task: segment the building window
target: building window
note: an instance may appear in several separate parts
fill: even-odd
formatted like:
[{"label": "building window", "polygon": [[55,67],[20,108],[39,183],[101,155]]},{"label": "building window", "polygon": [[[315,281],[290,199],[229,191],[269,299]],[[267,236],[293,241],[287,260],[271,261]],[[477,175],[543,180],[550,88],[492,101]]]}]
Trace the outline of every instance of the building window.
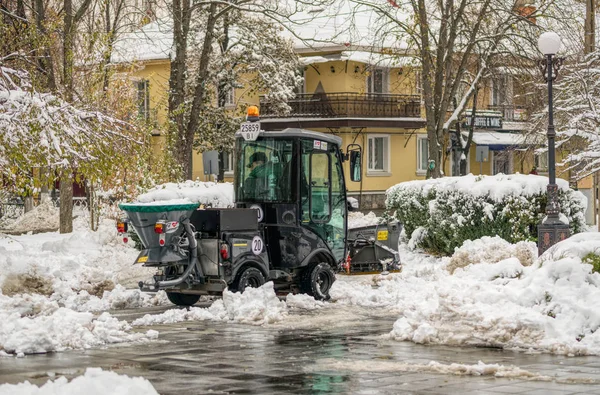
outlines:
[{"label": "building window", "polygon": [[306,87],[305,70],[303,66],[302,68],[300,68],[298,73],[299,75],[302,79],[301,83],[294,88],[294,93],[299,94],[304,94],[306,91]]},{"label": "building window", "polygon": [[368,77],[367,78],[367,92],[371,94],[372,93],[388,93],[389,70],[386,68],[372,68]]},{"label": "building window", "polygon": [[428,148],[429,144],[428,141],[427,136],[417,136],[417,174],[426,174],[428,167]]},{"label": "building window", "polygon": [[141,119],[145,120],[149,120],[150,110],[149,85],[149,80],[141,80],[136,83],[137,85],[137,91],[138,111],[138,115]]},{"label": "building window", "polygon": [[368,137],[367,161],[368,165],[367,169],[369,173],[385,173],[389,172],[390,159],[389,161],[390,153],[390,139],[389,135],[372,135]]},{"label": "building window", "polygon": [[548,170],[548,151],[545,152],[536,154],[535,155],[535,166],[538,171],[544,171],[544,172]]},{"label": "building window", "polygon": [[421,70],[415,69],[414,72],[414,76],[415,82],[414,80],[415,86],[415,90],[414,94],[419,95],[423,94],[422,93],[422,74]]},{"label": "building window", "polygon": [[235,105],[235,89],[232,87],[228,87],[223,94],[222,98],[220,92],[218,96],[219,107],[230,107]]},{"label": "building window", "polygon": [[492,159],[493,157],[492,166],[492,175],[501,174],[499,173],[506,174],[513,174],[513,152],[501,151],[492,151]]},{"label": "building window", "polygon": [[234,156],[232,152],[225,152],[224,150],[223,155],[223,164],[224,172],[227,174],[233,174],[233,167],[234,169],[233,162],[233,158]]}]

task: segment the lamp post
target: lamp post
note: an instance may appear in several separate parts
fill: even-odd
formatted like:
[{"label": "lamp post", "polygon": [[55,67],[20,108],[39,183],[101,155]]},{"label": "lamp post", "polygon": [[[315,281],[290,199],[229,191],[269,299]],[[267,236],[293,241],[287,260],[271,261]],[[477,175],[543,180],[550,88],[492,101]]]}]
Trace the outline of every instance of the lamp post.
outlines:
[{"label": "lamp post", "polygon": [[547,187],[547,195],[546,216],[538,226],[538,251],[540,255],[549,248],[558,242],[569,237],[570,234],[569,225],[562,222],[559,217],[560,211],[560,206],[558,202],[558,187],[556,183],[555,158],[555,138],[556,134],[553,122],[553,105],[552,82],[556,78],[563,60],[555,56],[561,45],[560,37],[555,32],[546,32],[541,35],[538,41],[538,46],[541,52],[545,55],[545,59],[541,60],[539,65],[543,75],[548,85],[548,127],[547,131],[548,147],[548,161],[549,183]]}]

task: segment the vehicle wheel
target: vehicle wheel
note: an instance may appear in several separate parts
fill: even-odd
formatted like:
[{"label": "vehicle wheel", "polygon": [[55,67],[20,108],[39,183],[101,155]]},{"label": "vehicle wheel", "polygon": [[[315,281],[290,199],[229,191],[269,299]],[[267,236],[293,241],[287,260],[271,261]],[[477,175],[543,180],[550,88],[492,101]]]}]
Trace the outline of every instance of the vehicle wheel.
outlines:
[{"label": "vehicle wheel", "polygon": [[174,304],[180,306],[191,306],[195,304],[200,299],[200,295],[166,292],[168,299]]},{"label": "vehicle wheel", "polygon": [[301,282],[302,292],[312,296],[318,300],[327,300],[330,298],[329,291],[335,279],[334,273],[329,264],[323,262],[307,268],[303,275]]},{"label": "vehicle wheel", "polygon": [[264,276],[260,270],[254,267],[248,267],[239,272],[229,289],[234,292],[238,292],[243,293],[247,287],[258,288],[263,285],[266,281]]}]

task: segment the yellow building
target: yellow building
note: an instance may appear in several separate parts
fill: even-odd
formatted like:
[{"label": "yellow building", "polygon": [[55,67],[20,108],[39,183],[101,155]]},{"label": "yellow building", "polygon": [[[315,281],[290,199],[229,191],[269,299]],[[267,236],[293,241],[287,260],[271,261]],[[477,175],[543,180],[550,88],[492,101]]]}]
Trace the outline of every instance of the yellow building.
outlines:
[{"label": "yellow building", "polygon": [[[312,49],[301,44],[295,48],[301,59],[304,83],[289,104],[291,111],[284,115],[274,112],[272,104],[263,97],[248,94],[241,89],[231,90],[226,105],[259,105],[262,130],[280,130],[290,127],[308,129],[340,136],[345,147],[357,143],[363,150],[363,176],[360,184],[347,180],[348,195],[359,198],[362,210],[384,207],[385,190],[400,182],[425,178],[428,164],[428,145],[421,94],[419,64],[416,58],[405,55],[399,59],[391,51],[355,45],[331,43]],[[484,83],[479,95],[476,116],[476,128],[469,156],[467,172],[491,175],[499,173],[529,173],[536,164],[539,174],[544,174],[547,165],[546,154],[534,155],[534,149],[545,144],[545,140],[528,141],[523,138],[527,116],[525,109],[528,103],[515,102],[520,88],[511,75],[496,73],[494,77]],[[137,61],[138,67],[130,75],[138,86],[141,115],[154,118],[159,125],[166,121],[169,71],[169,54],[171,47],[169,25],[154,21],[135,34],[120,53],[117,46],[114,62]],[[457,175],[460,156],[456,149],[457,141],[449,140],[443,168],[446,175]],[[194,153],[193,179],[205,180],[201,154]],[[226,167],[226,180],[232,180],[232,155],[228,155]],[[470,116],[468,111],[460,132],[465,140]],[[158,135],[154,138],[156,150],[164,146],[162,137]],[[568,173],[557,174],[568,179]],[[144,42],[151,37],[152,43]]]}]

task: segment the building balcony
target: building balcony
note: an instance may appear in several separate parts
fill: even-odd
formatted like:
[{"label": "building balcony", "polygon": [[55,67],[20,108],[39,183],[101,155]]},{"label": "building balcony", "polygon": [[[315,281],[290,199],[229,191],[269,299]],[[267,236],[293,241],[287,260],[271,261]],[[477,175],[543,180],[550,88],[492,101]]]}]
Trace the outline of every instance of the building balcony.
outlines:
[{"label": "building balcony", "polygon": [[314,127],[326,127],[330,128],[343,127],[389,127],[412,128],[423,127],[425,123],[421,116],[421,98],[417,95],[383,94],[364,94],[348,92],[297,94],[295,98],[288,101],[291,111],[284,114],[278,113],[275,106],[264,97],[260,97],[261,123],[266,126],[266,130],[274,130],[289,127],[309,128]]},{"label": "building balcony", "polygon": [[291,112],[287,114],[279,114],[274,111],[274,106],[263,97],[260,97],[261,118],[275,118],[298,117],[313,118],[320,117],[324,118],[349,117],[382,118],[407,117],[421,117],[421,104],[420,96],[412,95],[386,94],[365,94],[344,92],[336,93],[297,94],[295,98],[289,100],[288,104],[291,108]]}]

